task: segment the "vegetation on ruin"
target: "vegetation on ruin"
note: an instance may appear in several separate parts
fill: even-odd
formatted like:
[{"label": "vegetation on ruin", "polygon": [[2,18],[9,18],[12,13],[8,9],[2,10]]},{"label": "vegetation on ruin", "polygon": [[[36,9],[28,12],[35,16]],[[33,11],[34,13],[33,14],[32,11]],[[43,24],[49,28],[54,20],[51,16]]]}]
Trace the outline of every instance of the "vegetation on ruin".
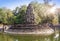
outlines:
[{"label": "vegetation on ruin", "polygon": [[[17,23],[18,24],[22,24],[26,23],[25,16],[26,16],[26,12],[28,12],[28,14],[30,13],[26,10],[29,8],[27,8],[30,4],[32,8],[33,6],[33,11],[32,12],[30,11],[33,15],[34,13],[34,23],[36,24],[47,23],[47,22],[51,23],[56,24],[60,23],[60,19],[58,18],[60,17],[57,12],[57,16],[56,14],[52,15],[50,14],[48,15],[49,12],[47,12],[48,9],[52,7],[53,6],[46,4],[48,5],[41,3],[35,2],[31,2],[28,6],[24,5],[20,7],[17,7],[13,10],[8,9],[4,7],[5,8],[0,8],[0,23],[8,24],[12,24]],[[28,18],[28,17],[27,16],[27,18]]]}]

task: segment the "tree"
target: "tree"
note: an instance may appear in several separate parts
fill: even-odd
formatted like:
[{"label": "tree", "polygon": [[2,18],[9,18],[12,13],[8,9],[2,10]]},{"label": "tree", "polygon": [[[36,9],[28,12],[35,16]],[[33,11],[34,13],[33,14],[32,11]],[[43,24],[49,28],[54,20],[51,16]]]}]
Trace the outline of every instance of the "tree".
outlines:
[{"label": "tree", "polygon": [[19,13],[19,9],[21,8],[17,7],[16,7],[14,11],[13,9],[13,14],[16,15]]},{"label": "tree", "polygon": [[52,24],[58,24],[59,22],[58,21],[58,17],[56,17],[52,20]]},{"label": "tree", "polygon": [[[39,23],[42,23],[42,21],[44,21],[44,19],[46,19],[47,16],[46,15],[47,15],[47,12],[46,12],[50,8],[48,5],[42,4],[41,3],[39,4],[39,3],[34,1],[34,2],[32,2],[29,4],[30,6],[31,7],[30,10],[32,10],[32,11],[28,11],[31,12],[30,15],[31,16],[31,13],[35,15],[32,18],[34,17],[34,20],[31,21],[35,21],[35,24],[39,24]],[[33,8],[31,9],[31,8]],[[38,6],[38,7],[37,7]],[[32,9],[33,9],[33,10]],[[28,18],[28,17],[27,17]],[[30,17],[29,17],[30,18]],[[31,20],[31,19],[30,19]]]},{"label": "tree", "polygon": [[[32,22],[33,20],[35,24],[45,23],[43,22],[47,23],[48,22],[52,23],[57,22],[59,21],[57,21],[51,22],[56,19],[59,20],[56,18],[57,17],[56,14],[51,13],[50,14],[49,9],[50,9],[54,6],[52,6],[48,4],[49,5],[43,4],[40,3],[39,5],[39,3],[34,1],[35,2],[31,2],[28,6],[27,13],[28,11],[27,16],[27,20],[30,20],[27,22]],[[34,20],[31,19],[35,18],[34,19]],[[53,16],[51,15],[53,14]],[[38,7],[37,8],[37,6],[38,6]],[[55,16],[55,17],[54,17],[54,16]]]},{"label": "tree", "polygon": [[5,24],[12,24],[13,23],[12,20],[13,16],[14,16],[11,10],[10,10],[6,8],[3,9],[2,7],[0,10],[0,18],[1,20],[0,21]]},{"label": "tree", "polygon": [[16,23],[21,23],[19,24],[25,23],[25,15],[27,7],[26,5],[22,5],[24,6],[20,6],[22,7],[18,9],[18,13],[16,17],[16,21],[15,19]]},{"label": "tree", "polygon": [[2,21],[3,19],[3,12],[1,8],[0,9],[0,23],[4,22]]},{"label": "tree", "polygon": [[15,10],[11,11],[10,9],[4,8],[0,8],[0,23],[11,24],[15,23],[19,24],[23,24],[27,22],[25,21],[27,21],[33,24],[37,24],[46,23],[50,22],[54,24],[57,23],[58,23],[58,16],[55,14],[49,12],[49,11],[52,7],[52,6],[48,4],[49,5],[39,3],[35,1],[31,2],[28,6],[28,7],[25,5],[24,5],[20,7],[16,7]]},{"label": "tree", "polygon": [[7,16],[7,21],[8,23],[6,24],[13,24],[14,18],[13,20],[14,16],[14,15],[11,10],[8,9],[6,12]]}]

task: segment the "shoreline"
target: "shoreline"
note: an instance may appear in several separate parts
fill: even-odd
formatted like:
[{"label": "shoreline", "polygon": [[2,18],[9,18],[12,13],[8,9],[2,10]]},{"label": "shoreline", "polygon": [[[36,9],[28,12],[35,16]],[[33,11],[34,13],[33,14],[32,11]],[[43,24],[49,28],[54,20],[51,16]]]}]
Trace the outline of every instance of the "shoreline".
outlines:
[{"label": "shoreline", "polygon": [[11,34],[27,34],[31,35],[29,34],[38,35],[50,35],[54,33],[54,30],[50,29],[51,30],[47,29],[44,29],[46,30],[38,31],[34,31],[30,32],[28,31],[24,32],[26,31],[22,32],[20,31],[16,32],[18,31],[13,31],[13,30],[11,31],[7,30],[9,31],[4,31],[4,33]]}]

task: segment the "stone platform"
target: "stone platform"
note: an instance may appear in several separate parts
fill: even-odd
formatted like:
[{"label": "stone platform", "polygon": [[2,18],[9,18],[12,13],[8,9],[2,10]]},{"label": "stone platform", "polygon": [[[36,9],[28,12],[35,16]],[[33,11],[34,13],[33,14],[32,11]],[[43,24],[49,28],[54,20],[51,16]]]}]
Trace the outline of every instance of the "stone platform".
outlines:
[{"label": "stone platform", "polygon": [[54,30],[46,24],[41,25],[37,25],[27,24],[28,25],[25,24],[21,25],[23,24],[19,24],[14,26],[13,26],[7,30],[3,32],[5,32],[11,34],[35,34],[46,35],[50,35],[54,33]]}]

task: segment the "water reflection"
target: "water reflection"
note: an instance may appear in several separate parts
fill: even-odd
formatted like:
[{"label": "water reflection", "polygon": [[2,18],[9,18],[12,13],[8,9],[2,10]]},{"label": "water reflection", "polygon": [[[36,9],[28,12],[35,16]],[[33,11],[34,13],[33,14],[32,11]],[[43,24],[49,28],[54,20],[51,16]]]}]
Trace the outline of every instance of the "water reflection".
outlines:
[{"label": "water reflection", "polygon": [[[49,36],[45,36],[37,35],[16,35],[4,34],[0,34],[0,41],[60,41],[60,31],[57,35],[56,33]],[[58,36],[58,37],[57,38],[57,36]]]},{"label": "water reflection", "polygon": [[14,40],[17,41],[18,41],[18,39]]}]

